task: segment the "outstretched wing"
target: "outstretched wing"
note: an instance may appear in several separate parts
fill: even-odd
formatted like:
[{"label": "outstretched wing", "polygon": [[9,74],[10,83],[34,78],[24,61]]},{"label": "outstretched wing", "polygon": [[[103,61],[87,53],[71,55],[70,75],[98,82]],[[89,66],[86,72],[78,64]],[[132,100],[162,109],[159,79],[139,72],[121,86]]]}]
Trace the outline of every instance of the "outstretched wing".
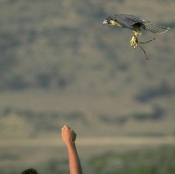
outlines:
[{"label": "outstretched wing", "polygon": [[152,23],[148,21],[143,24],[145,25],[142,25],[143,28],[148,31],[159,34],[162,34],[168,31],[170,28],[164,27],[156,24],[152,24]]},{"label": "outstretched wing", "polygon": [[[103,24],[107,24],[114,25],[119,27],[128,28],[128,29],[136,31],[137,33],[141,33],[141,28],[145,29],[146,30],[154,33],[161,34],[167,32],[170,28],[165,27],[155,24],[154,24],[149,21],[142,18],[137,17],[132,15],[120,14],[116,14],[109,16],[103,23]],[[110,21],[108,24],[107,21]]]}]

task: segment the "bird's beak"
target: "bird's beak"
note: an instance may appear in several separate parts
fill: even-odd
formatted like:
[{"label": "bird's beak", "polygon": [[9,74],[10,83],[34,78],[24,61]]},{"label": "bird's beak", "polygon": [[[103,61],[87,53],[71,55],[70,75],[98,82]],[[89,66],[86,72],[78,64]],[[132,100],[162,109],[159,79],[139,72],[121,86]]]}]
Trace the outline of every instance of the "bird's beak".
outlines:
[{"label": "bird's beak", "polygon": [[103,22],[103,25],[108,23],[107,22],[105,19]]}]

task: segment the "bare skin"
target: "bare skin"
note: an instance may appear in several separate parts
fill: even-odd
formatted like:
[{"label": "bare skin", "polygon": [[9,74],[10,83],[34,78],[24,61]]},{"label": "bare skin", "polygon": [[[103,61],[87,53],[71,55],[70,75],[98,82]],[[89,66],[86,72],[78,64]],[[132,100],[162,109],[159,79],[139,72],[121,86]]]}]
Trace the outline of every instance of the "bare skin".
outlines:
[{"label": "bare skin", "polygon": [[70,174],[82,174],[82,171],[80,162],[76,148],[76,143],[75,145],[76,138],[76,134],[71,128],[66,125],[64,126],[63,126],[61,135],[63,140],[65,143],[68,151],[69,161]]}]

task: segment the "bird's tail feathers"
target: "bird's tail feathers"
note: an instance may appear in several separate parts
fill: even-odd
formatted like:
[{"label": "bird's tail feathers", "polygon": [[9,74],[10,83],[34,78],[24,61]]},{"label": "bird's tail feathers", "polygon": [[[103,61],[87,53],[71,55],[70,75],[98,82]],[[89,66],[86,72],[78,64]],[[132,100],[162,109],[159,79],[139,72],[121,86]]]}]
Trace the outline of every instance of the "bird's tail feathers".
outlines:
[{"label": "bird's tail feathers", "polygon": [[155,24],[153,24],[148,21],[148,23],[147,21],[144,25],[144,29],[154,33],[161,34],[162,34],[168,31],[170,28],[165,27]]}]

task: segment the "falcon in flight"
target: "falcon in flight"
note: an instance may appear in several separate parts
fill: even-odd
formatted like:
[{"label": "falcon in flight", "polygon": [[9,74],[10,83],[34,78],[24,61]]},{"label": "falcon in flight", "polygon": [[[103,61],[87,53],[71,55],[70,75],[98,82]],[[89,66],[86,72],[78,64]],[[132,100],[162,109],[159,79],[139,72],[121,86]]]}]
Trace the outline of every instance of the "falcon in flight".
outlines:
[{"label": "falcon in flight", "polygon": [[[136,17],[132,15],[120,14],[115,14],[106,18],[103,22],[103,24],[107,24],[120,27],[129,29],[133,31],[134,32],[134,36],[132,38],[130,42],[131,46],[135,48],[138,46],[138,36],[141,36],[141,29],[144,29],[153,33],[160,34],[162,34],[168,31],[171,28],[169,28],[155,24],[151,23],[151,22],[146,20],[142,18]],[[150,41],[144,43],[146,43],[152,41],[151,39]],[[154,37],[153,41],[155,39]]]}]

